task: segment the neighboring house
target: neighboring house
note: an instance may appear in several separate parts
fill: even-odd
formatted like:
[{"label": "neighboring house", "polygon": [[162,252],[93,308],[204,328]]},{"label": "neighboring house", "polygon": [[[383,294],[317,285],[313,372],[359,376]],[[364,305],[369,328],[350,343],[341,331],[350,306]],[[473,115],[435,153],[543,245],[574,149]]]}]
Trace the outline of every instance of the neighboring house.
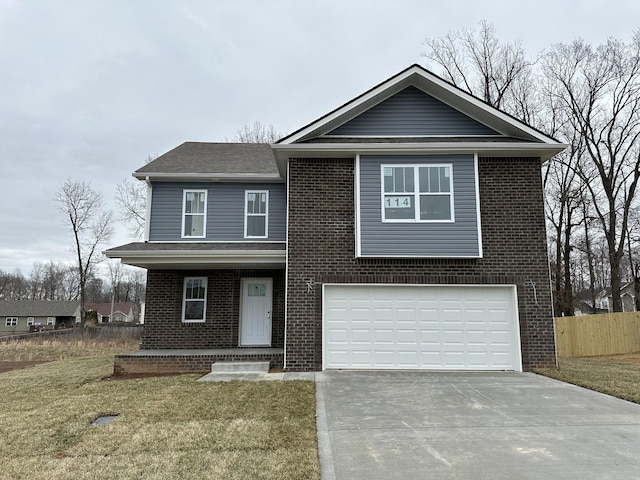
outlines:
[{"label": "neighboring house", "polygon": [[145,323],[141,350],[219,349],[222,358],[236,358],[239,347],[256,356],[262,351],[290,371],[343,369],[527,370],[556,365],[541,172],[541,164],[566,146],[464,92],[416,64],[273,144],[184,143],[133,173],[148,184],[146,241],[112,248],[105,255],[148,270]]},{"label": "neighboring house", "polygon": [[29,332],[32,325],[38,324],[44,326],[49,329],[64,327],[72,327],[75,323],[80,321],[80,301],[41,301],[19,300],[4,300],[0,302],[0,332]]},{"label": "neighboring house", "polygon": [[[608,305],[606,295],[602,296],[604,292],[596,292],[594,296],[596,308],[594,310],[594,302],[590,290],[586,289],[581,291],[576,292],[573,297],[574,303],[574,314],[577,316],[608,313]],[[601,306],[603,303],[603,299],[607,307],[604,308]]]},{"label": "neighboring house", "polygon": [[[632,312],[636,311],[635,304],[635,295],[634,282],[628,282],[622,285],[620,293],[621,293],[622,309],[623,312]],[[613,298],[611,293],[611,289],[606,290],[606,304],[609,312],[613,312]]]},{"label": "neighboring house", "polygon": [[[623,312],[631,312],[636,311],[635,306],[635,297],[634,282],[627,282],[621,286],[621,297]],[[612,289],[609,287],[596,293],[595,298],[595,302],[597,309],[603,313],[613,312],[613,304]],[[593,302],[588,302],[589,306]]]},{"label": "neighboring house", "polygon": [[108,303],[88,303],[85,308],[87,312],[96,311],[97,323],[122,322],[134,322],[134,302],[113,303],[113,318],[111,318],[112,305],[109,301]]}]

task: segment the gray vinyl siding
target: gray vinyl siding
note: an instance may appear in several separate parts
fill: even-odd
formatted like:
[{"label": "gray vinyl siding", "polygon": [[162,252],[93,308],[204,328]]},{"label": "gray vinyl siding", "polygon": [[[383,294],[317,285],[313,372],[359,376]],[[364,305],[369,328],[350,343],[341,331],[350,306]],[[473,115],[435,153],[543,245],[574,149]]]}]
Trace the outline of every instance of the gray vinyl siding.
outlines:
[{"label": "gray vinyl siding", "polygon": [[[244,241],[284,241],[286,237],[286,184],[189,183],[154,183],[153,185],[149,241],[219,241],[223,242]],[[181,238],[183,198],[183,190],[207,190],[206,238],[202,239]],[[245,190],[269,191],[268,218],[268,238],[255,238],[245,239],[244,234],[245,208]]]},{"label": "gray vinyl siding", "polygon": [[452,135],[467,136],[500,135],[490,128],[414,87],[408,87],[398,93],[330,132],[328,135],[355,136],[447,136]]},{"label": "gray vinyl siding", "polygon": [[[473,155],[434,155],[432,156],[361,156],[359,176],[360,180],[360,237],[362,256],[387,257],[480,257],[478,233],[475,174]],[[442,163],[452,164],[455,222],[443,223],[412,223],[382,222],[381,171],[381,164],[433,164]]]}]

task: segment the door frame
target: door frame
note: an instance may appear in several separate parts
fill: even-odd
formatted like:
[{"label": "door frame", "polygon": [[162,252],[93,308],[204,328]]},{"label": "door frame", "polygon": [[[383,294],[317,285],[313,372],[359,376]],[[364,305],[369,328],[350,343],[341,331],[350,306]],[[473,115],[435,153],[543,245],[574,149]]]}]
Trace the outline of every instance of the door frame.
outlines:
[{"label": "door frame", "polygon": [[[267,277],[245,277],[241,279],[239,301],[239,317],[238,340],[238,346],[247,347],[253,346],[258,347],[270,347],[272,343],[273,315],[272,316],[273,306],[273,278]],[[269,300],[269,309],[267,313],[267,318],[269,322],[269,329],[270,335],[267,343],[263,344],[243,344],[242,339],[242,335],[244,315],[244,288],[248,282],[257,282],[256,281],[267,282],[267,296]]]}]

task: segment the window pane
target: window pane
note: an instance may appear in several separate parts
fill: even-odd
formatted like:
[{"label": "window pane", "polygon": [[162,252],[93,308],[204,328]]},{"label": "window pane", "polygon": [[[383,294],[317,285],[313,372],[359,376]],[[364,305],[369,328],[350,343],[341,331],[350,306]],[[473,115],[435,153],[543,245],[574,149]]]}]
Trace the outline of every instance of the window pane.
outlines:
[{"label": "window pane", "polygon": [[261,237],[265,236],[266,226],[266,216],[248,216],[247,219],[247,237]]},{"label": "window pane", "polygon": [[397,196],[385,195],[385,219],[415,219],[415,215],[414,196]]},{"label": "window pane", "polygon": [[384,192],[391,193],[393,192],[393,168],[389,167],[384,167],[383,170],[384,188]]},{"label": "window pane", "polygon": [[204,213],[205,196],[205,192],[186,192],[185,205],[185,213]]},{"label": "window pane", "polygon": [[204,320],[204,301],[198,300],[185,300],[185,320]]},{"label": "window pane", "polygon": [[205,288],[204,283],[202,279],[188,279],[185,290],[185,299],[205,299]]},{"label": "window pane", "polygon": [[419,170],[419,191],[422,193],[426,193],[430,192],[429,187],[429,168],[427,167],[420,167]]},{"label": "window pane", "polygon": [[414,184],[414,178],[415,172],[414,174],[415,169],[412,167],[405,167],[404,169],[403,167],[405,179],[405,192],[413,192],[415,191]]},{"label": "window pane", "polygon": [[255,200],[255,196],[252,194],[247,194],[246,205],[246,209],[247,213],[253,213]]},{"label": "window pane", "polygon": [[203,236],[204,215],[185,215],[185,225],[184,236]]},{"label": "window pane", "polygon": [[405,192],[404,169],[399,167],[393,169],[394,171],[394,185],[393,192],[400,193]]},{"label": "window pane", "polygon": [[439,167],[429,167],[429,191],[433,193],[440,192],[439,179]]},{"label": "window pane", "polygon": [[450,195],[424,195],[420,197],[420,220],[451,220]]},{"label": "window pane", "polygon": [[193,213],[204,213],[205,197],[205,196],[204,192],[200,192],[196,194],[196,198],[193,207]]},{"label": "window pane", "polygon": [[267,197],[266,193],[247,193],[247,214],[266,214],[266,209]]},{"label": "window pane", "polygon": [[450,168],[448,167],[440,167],[440,192],[449,192],[451,191],[450,184]]},{"label": "window pane", "polygon": [[251,297],[265,297],[266,295],[266,285],[262,283],[258,284],[254,284],[252,283],[248,285],[248,296]]}]

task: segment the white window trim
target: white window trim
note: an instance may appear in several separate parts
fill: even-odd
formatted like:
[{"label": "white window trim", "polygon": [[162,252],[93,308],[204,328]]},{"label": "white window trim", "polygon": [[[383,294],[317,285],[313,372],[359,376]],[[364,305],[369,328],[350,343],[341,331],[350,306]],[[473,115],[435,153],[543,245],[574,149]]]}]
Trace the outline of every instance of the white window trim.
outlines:
[{"label": "white window trim", "polygon": [[[269,190],[246,190],[244,200],[244,238],[268,238],[268,229],[269,207]],[[248,195],[252,193],[257,194],[266,194],[265,214],[248,214]],[[248,236],[248,216],[265,216],[265,236]]]},{"label": "white window trim", "polygon": [[14,327],[18,325],[18,317],[6,317],[5,322],[5,326],[8,327]]},{"label": "white window trim", "polygon": [[[206,312],[208,289],[208,277],[185,277],[183,283],[182,308],[181,321],[184,323],[205,323],[206,319]],[[190,280],[202,280],[204,284],[204,299],[202,300],[204,304],[203,307],[203,319],[185,319],[186,305],[186,294],[187,282]]]},{"label": "white window trim", "polygon": [[27,317],[27,326],[31,326],[35,324],[35,320],[34,317]]},{"label": "white window trim", "polygon": [[[208,195],[208,191],[205,189],[184,189],[183,192],[182,213],[181,232],[181,238],[187,238],[191,239],[198,238],[206,238],[207,229],[206,228],[207,211]],[[204,193],[204,202],[203,223],[203,233],[201,236],[191,235],[185,235],[185,221],[187,214],[185,211],[186,207],[186,198],[188,193]]]},{"label": "white window trim", "polygon": [[55,317],[50,316],[48,317],[47,318],[47,326],[55,326]]},{"label": "white window trim", "polygon": [[[381,206],[381,218],[383,223],[455,223],[454,196],[454,186],[453,163],[421,163],[397,164],[393,163],[391,164],[381,164],[380,172]],[[413,219],[387,219],[385,211],[385,195],[390,195],[384,192],[384,168],[397,168],[399,167],[406,168],[413,168],[414,172],[414,192],[403,194],[403,196],[413,196],[414,200],[414,213],[415,215]],[[419,167],[449,167],[450,171],[450,192],[442,193],[421,193],[419,190]],[[451,218],[446,220],[434,219],[428,219],[424,220],[420,219],[419,201],[421,195],[428,195],[439,196],[450,195],[450,206]]]}]

